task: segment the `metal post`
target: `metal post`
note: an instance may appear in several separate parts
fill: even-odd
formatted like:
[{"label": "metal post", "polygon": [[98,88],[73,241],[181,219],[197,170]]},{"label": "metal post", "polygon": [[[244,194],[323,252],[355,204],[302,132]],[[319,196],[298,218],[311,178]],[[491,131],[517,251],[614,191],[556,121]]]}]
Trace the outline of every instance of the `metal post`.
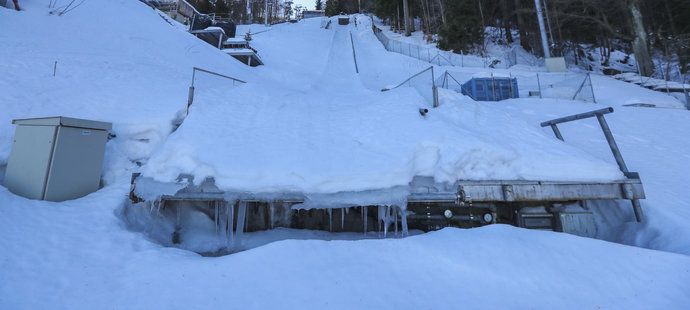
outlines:
[{"label": "metal post", "polygon": [[543,99],[542,95],[542,91],[540,81],[539,73],[536,74],[538,84],[539,98],[542,99]]},{"label": "metal post", "polygon": [[550,126],[553,131],[555,135],[559,140],[564,141],[564,139],[561,133],[556,124],[551,124]]},{"label": "metal post", "polygon": [[187,110],[192,105],[194,97],[195,87],[190,85],[188,95]]},{"label": "metal post", "polygon": [[536,9],[537,17],[539,25],[541,35],[541,39],[544,52],[544,56],[545,58],[549,58],[551,57],[549,47],[548,40],[546,32],[544,20],[542,8],[540,0],[534,0]]},{"label": "metal post", "polygon": [[433,107],[435,108],[439,106],[438,92],[437,88],[435,84],[435,78],[434,69],[432,65],[431,69],[432,79],[432,93]]},{"label": "metal post", "polygon": [[359,73],[357,61],[355,47],[354,48],[354,43],[353,39],[352,32],[350,32],[350,35],[352,50],[354,62],[355,67],[357,75]]},{"label": "metal post", "polygon": [[591,77],[590,73],[587,73],[587,78],[588,78],[591,91],[594,103],[597,103],[595,93],[594,95],[593,83],[591,79]]},{"label": "metal post", "polygon": [[631,204],[632,202],[633,209],[636,219],[637,222],[641,222],[644,220],[644,216],[642,211],[640,203],[638,199],[631,199]]},{"label": "metal post", "polygon": [[625,173],[629,172],[618,147],[603,114],[597,114],[596,116],[612,152],[617,163],[622,171]]}]

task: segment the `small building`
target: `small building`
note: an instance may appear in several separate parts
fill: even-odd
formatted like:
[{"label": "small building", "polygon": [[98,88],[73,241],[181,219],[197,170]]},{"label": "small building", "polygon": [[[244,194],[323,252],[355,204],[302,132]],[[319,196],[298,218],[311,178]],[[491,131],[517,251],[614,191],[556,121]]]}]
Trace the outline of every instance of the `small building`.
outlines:
[{"label": "small building", "polygon": [[499,101],[512,98],[519,98],[519,94],[517,80],[516,78],[502,77],[475,77],[462,85],[462,94],[466,95],[477,101]]},{"label": "small building", "polygon": [[323,10],[304,10],[302,13],[302,18],[304,19],[308,18],[323,17],[325,16],[325,11]]}]

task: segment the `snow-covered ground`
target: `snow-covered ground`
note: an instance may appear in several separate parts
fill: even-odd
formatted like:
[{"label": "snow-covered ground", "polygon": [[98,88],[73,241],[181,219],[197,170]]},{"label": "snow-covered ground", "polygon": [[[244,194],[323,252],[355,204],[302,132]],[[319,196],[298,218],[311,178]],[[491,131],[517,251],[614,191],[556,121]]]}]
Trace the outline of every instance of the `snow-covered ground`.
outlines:
[{"label": "snow-covered ground", "polygon": [[[83,198],[59,203],[26,200],[0,187],[0,309],[183,308],[239,307],[246,308],[514,308],[682,308],[690,302],[690,195],[687,191],[690,153],[690,115],[675,98],[603,76],[592,76],[597,104],[565,100],[524,98],[495,103],[478,103],[449,90],[440,89],[441,106],[422,118],[417,110],[430,104],[414,86],[381,91],[428,67],[429,63],[385,51],[372,33],[368,17],[359,17],[358,27],[333,25],[322,30],[318,19],[278,25],[253,37],[252,44],[267,65],[250,69],[160,17],[157,12],[135,0],[92,0],[63,16],[48,15],[48,1],[25,2],[25,12],[0,9],[0,168],[10,153],[14,118],[61,115],[113,122],[116,138],[108,143],[105,166],[105,188]],[[246,191],[298,191],[314,193],[384,189],[407,184],[413,175],[431,175],[440,180],[497,178],[571,180],[608,180],[621,177],[596,122],[589,120],[561,126],[566,142],[557,141],[549,130],[539,127],[540,121],[612,105],[617,111],[607,117],[630,169],[641,173],[648,199],[641,201],[648,220],[643,224],[634,223],[628,202],[621,202],[618,208],[596,208],[601,238],[627,245],[551,232],[531,231],[500,225],[468,230],[451,229],[399,239],[351,240],[352,236],[278,231],[281,235],[325,240],[283,240],[224,257],[203,257],[188,251],[160,246],[142,233],[129,230],[121,217],[129,188],[129,174],[139,171],[160,180],[173,180],[180,172],[215,177],[222,188]],[[240,87],[202,74],[197,77],[195,102],[181,127],[171,135],[172,124],[184,111],[192,68],[197,66],[249,81]],[[469,75],[492,73],[529,76],[540,70],[525,65],[502,70],[477,68],[435,67],[436,72],[455,71]],[[631,103],[654,103],[664,109],[621,107]],[[276,238],[264,232],[251,237],[260,245]],[[356,49],[360,74],[354,72],[350,32]],[[254,33],[264,30],[262,26],[250,26]]]}]

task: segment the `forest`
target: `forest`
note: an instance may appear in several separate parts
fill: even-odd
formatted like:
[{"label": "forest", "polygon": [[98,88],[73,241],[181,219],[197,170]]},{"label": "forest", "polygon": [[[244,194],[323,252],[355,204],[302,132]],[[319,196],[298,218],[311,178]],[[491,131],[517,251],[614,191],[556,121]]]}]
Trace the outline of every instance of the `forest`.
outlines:
[{"label": "forest", "polygon": [[[607,66],[613,50],[635,55],[640,73],[645,76],[686,74],[689,70],[690,52],[690,0],[536,0],[540,2],[545,19],[551,53],[557,56],[574,55],[575,60],[584,58],[587,50],[600,49],[602,66]],[[372,12],[394,28],[408,35],[414,31],[422,31],[426,34],[438,34],[440,47],[447,50],[481,53],[488,35],[499,44],[519,43],[525,50],[537,55],[543,55],[535,0],[362,0],[360,9]],[[327,0],[326,5],[327,14],[354,13],[359,9],[357,0]],[[676,70],[658,67],[661,62],[674,65]]]},{"label": "forest", "polygon": [[[324,9],[328,16],[357,13],[371,13],[395,30],[409,36],[412,32],[420,31],[437,39],[438,46],[443,49],[466,53],[484,53],[487,39],[496,44],[513,45],[518,44],[527,51],[538,56],[544,55],[539,28],[536,3],[540,3],[546,26],[550,55],[564,56],[587,69],[586,64],[591,61],[591,52],[596,50],[600,67],[607,67],[613,52],[617,51],[634,56],[640,75],[675,79],[690,72],[690,1],[686,0],[433,0],[314,0],[314,5],[308,8]],[[226,15],[240,23],[263,22],[264,0],[250,1],[247,9],[247,0],[193,0],[194,5],[202,12]],[[284,0],[268,0],[270,5],[270,19],[291,15],[292,9]],[[248,16],[248,11],[255,12]]]}]

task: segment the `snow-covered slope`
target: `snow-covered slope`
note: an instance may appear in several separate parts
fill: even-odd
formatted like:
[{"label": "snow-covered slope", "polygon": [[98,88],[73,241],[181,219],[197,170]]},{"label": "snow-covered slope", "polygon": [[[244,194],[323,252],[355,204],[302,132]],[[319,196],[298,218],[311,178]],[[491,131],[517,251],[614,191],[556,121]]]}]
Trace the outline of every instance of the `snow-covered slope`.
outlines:
[{"label": "snow-covered slope", "polygon": [[[598,76],[594,85],[606,93],[598,104],[553,100],[519,99],[498,103],[476,103],[454,93],[441,91],[442,105],[423,120],[416,109],[429,105],[414,88],[405,87],[382,93],[378,91],[424,69],[428,64],[382,50],[362,17],[359,28],[320,29],[317,22],[277,25],[255,36],[252,44],[259,50],[267,65],[251,69],[166,22],[154,11],[135,0],[91,0],[64,16],[48,15],[48,1],[25,1],[26,12],[0,9],[0,168],[9,154],[13,130],[11,118],[56,115],[91,118],[113,122],[118,137],[108,143],[105,187],[87,197],[60,203],[27,200],[0,189],[0,309],[186,308],[459,308],[682,308],[690,302],[690,245],[688,175],[690,112],[676,109],[618,108],[632,101],[664,101],[663,95]],[[565,144],[537,125],[544,120],[603,107],[603,103],[617,106],[616,113],[607,116],[630,168],[641,173],[648,197],[642,202],[648,221],[644,224],[634,223],[626,201],[617,209],[594,209],[600,217],[600,238],[659,250],[650,250],[551,232],[530,231],[500,225],[470,230],[453,229],[401,239],[347,241],[287,240],[223,257],[203,257],[187,251],[160,246],[142,234],[128,230],[120,217],[129,187],[129,174],[138,169],[132,161],[142,161],[143,170],[166,180],[183,171],[216,176],[223,186],[248,190],[295,189],[324,192],[386,187],[407,182],[413,174],[428,174],[446,180],[460,177],[497,178],[605,179],[619,176],[597,124],[587,121],[562,126]],[[183,126],[168,138],[172,122],[185,107],[192,66],[203,67],[249,81],[245,86],[229,87],[221,80],[199,75],[196,100]],[[352,31],[361,71],[354,75],[348,31]],[[531,68],[514,68],[512,74],[531,74]],[[486,74],[483,69],[464,68],[468,74]],[[56,77],[52,77],[53,61],[58,60]]]},{"label": "snow-covered slope", "polygon": [[346,241],[288,240],[223,257],[202,257],[187,251],[162,247],[124,228],[114,213],[123,199],[128,186],[124,181],[82,199],[61,204],[28,200],[8,194],[5,189],[0,188],[0,227],[3,237],[0,242],[0,309],[86,309],[101,308],[134,309],[199,309],[237,307],[245,309],[360,308],[392,309],[411,308],[456,308],[463,307],[485,309],[507,308],[568,309],[597,308],[681,308],[690,302],[690,257],[619,245],[597,240],[550,232],[532,231],[499,225],[469,230],[452,229],[400,239]]},{"label": "snow-covered slope", "polygon": [[[274,78],[281,70],[288,80],[300,79],[318,72],[314,78],[297,87],[271,79],[257,81],[233,89],[227,94],[200,95],[185,122],[153,156],[144,168],[143,173],[160,181],[172,182],[182,173],[194,174],[198,182],[207,177],[214,177],[221,188],[235,191],[327,193],[346,191],[378,190],[407,185],[415,175],[433,176],[440,182],[453,182],[459,179],[610,180],[622,178],[618,168],[556,141],[542,131],[537,123],[527,124],[496,109],[478,116],[472,107],[449,102],[424,118],[417,111],[427,105],[424,99],[412,88],[407,87],[388,92],[380,92],[384,85],[403,79],[419,69],[412,67],[398,68],[399,55],[393,57],[379,45],[366,22],[358,27],[334,25],[331,29],[321,29],[318,18],[299,23],[275,26],[273,30],[256,35],[255,42],[266,42],[279,34],[283,40],[298,42],[302,37],[324,38],[330,45],[297,44],[284,46],[264,44],[266,65],[261,73]],[[355,46],[361,52],[362,66],[360,74],[355,73],[350,34],[356,34]],[[316,55],[285,71],[291,63],[271,66],[292,55]],[[317,54],[327,54],[325,60]]]},{"label": "snow-covered slope", "polygon": [[[0,115],[0,165],[4,164],[9,154],[14,128],[10,120],[17,118],[39,117],[60,115],[112,122],[115,134],[119,136],[118,147],[108,155],[117,152],[132,160],[141,160],[166,137],[178,112],[185,108],[188,88],[191,81],[192,67],[211,68],[215,71],[245,79],[251,78],[251,73],[243,65],[162,19],[157,12],[137,1],[123,0],[116,1],[90,0],[63,16],[49,15],[48,1],[26,1],[21,12],[0,8],[0,60],[0,102],[3,111]],[[111,158],[111,165],[123,165],[121,158]],[[55,77],[52,71],[57,61]],[[109,174],[118,172],[109,169]]]}]

